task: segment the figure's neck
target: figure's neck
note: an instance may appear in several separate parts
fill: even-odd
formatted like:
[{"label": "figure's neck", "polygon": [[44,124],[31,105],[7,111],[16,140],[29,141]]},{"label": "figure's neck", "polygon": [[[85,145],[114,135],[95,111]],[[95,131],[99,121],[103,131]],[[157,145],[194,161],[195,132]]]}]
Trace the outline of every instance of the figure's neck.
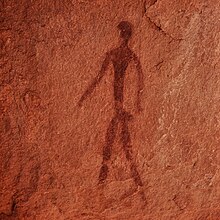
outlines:
[{"label": "figure's neck", "polygon": [[123,42],[122,40],[120,46],[123,47],[128,47],[128,41],[127,40],[123,40]]}]

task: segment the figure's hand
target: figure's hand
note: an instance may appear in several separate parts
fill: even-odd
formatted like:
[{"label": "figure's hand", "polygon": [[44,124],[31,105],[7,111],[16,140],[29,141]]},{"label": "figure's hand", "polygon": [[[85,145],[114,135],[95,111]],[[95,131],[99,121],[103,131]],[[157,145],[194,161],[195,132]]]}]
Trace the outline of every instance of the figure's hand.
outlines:
[{"label": "figure's hand", "polygon": [[77,107],[81,108],[82,106],[83,101],[82,98],[78,101],[77,106]]},{"label": "figure's hand", "polygon": [[142,108],[140,103],[138,101],[137,106],[137,113],[141,113],[143,110],[143,108]]},{"label": "figure's hand", "polygon": [[89,91],[90,92],[88,88],[81,97],[77,104],[78,107],[82,107],[82,105],[85,100],[89,95]]},{"label": "figure's hand", "polygon": [[120,109],[116,109],[116,113],[119,118],[128,120],[132,120],[133,119],[133,115],[130,113],[126,111],[122,108],[118,108]]},{"label": "figure's hand", "polygon": [[82,103],[80,102],[78,102],[77,105],[77,107],[81,108],[82,107]]},{"label": "figure's hand", "polygon": [[140,96],[142,92],[142,90],[139,90],[138,94],[137,95],[137,113],[139,113],[143,111],[143,109],[141,105],[141,101]]}]

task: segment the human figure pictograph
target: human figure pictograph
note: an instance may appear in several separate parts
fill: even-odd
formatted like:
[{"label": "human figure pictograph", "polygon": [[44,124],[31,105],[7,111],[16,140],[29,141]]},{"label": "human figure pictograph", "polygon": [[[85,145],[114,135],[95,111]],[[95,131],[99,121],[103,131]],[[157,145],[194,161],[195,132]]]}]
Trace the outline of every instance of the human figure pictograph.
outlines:
[{"label": "human figure pictograph", "polygon": [[95,88],[99,83],[105,74],[108,66],[111,62],[113,64],[114,72],[114,91],[115,111],[115,115],[112,119],[107,129],[105,140],[105,144],[103,148],[103,159],[99,175],[99,185],[105,182],[107,178],[109,169],[109,165],[108,164],[111,158],[112,149],[118,130],[120,134],[120,140],[122,144],[125,155],[130,164],[131,176],[137,186],[144,186],[140,176],[135,163],[133,156],[131,143],[131,139],[129,129],[129,121],[134,117],[129,112],[125,111],[123,105],[124,95],[123,91],[124,87],[124,82],[127,66],[128,68],[129,63],[133,62],[136,68],[138,84],[136,102],[136,106],[139,113],[141,111],[141,107],[140,96],[144,86],[143,83],[143,74],[140,62],[138,58],[134,52],[129,48],[128,43],[132,35],[132,25],[127,21],[121,21],[117,27],[120,33],[120,45],[116,48],[106,53],[106,56],[100,71],[88,88],[84,93],[78,103],[78,106],[81,106],[84,100],[93,92]]}]

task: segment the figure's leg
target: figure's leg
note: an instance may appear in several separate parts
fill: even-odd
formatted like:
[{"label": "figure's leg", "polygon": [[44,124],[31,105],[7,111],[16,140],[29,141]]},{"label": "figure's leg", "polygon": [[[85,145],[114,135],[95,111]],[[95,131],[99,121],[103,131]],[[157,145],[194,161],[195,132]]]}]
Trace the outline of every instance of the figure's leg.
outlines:
[{"label": "figure's leg", "polygon": [[138,172],[133,158],[133,154],[132,150],[131,141],[130,135],[128,127],[128,119],[126,118],[122,120],[122,127],[121,136],[121,140],[123,144],[123,149],[124,149],[127,160],[130,162],[130,166],[132,178],[133,178],[136,184],[136,185],[140,186],[144,186],[143,185],[142,181]]},{"label": "figure's leg", "polygon": [[103,150],[103,159],[102,166],[100,170],[99,179],[99,183],[103,183],[106,179],[108,174],[108,166],[107,164],[110,159],[111,156],[112,146],[114,142],[117,130],[118,120],[115,116],[111,121],[108,128],[106,133],[105,144]]}]

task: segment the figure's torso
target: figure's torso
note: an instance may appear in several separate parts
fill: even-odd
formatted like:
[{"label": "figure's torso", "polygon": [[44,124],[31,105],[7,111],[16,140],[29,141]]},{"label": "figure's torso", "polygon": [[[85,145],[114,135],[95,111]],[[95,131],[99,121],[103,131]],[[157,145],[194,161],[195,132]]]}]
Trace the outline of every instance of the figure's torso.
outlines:
[{"label": "figure's torso", "polygon": [[121,105],[123,105],[123,93],[124,83],[125,73],[128,66],[133,57],[133,53],[129,47],[126,46],[122,47],[122,46],[115,49],[110,52],[111,60],[113,64],[114,70],[114,98],[116,102],[120,102]]}]

